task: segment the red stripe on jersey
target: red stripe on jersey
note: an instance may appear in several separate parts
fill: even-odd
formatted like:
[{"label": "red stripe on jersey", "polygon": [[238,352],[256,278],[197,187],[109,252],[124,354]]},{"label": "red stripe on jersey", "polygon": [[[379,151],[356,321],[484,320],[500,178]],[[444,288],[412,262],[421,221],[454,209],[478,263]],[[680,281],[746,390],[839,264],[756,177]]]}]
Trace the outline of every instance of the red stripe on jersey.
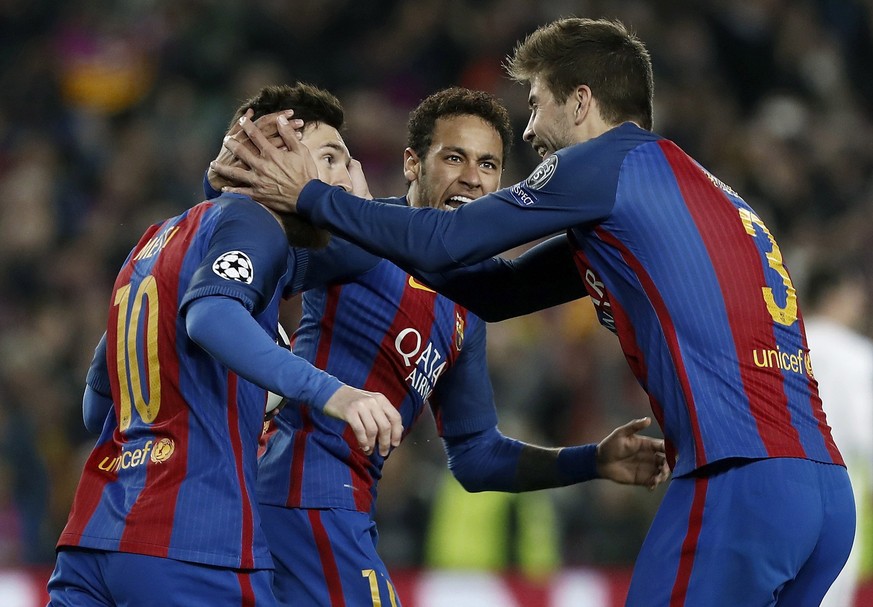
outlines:
[{"label": "red stripe on jersey", "polygon": [[[707,463],[693,395],[687,370],[681,357],[675,326],[660,293],[651,277],[637,258],[624,244],[607,231],[599,227],[594,230],[600,239],[618,250],[621,254],[624,261],[632,270],[639,281],[657,316],[676,372],[685,401],[694,440],[696,468]],[[616,321],[616,330],[625,353],[638,349],[633,333],[633,327],[625,314],[620,327]],[[615,315],[615,306],[613,306],[613,315]]]},{"label": "red stripe on jersey", "polygon": [[669,603],[670,607],[684,607],[695,558],[698,541],[703,523],[703,518],[708,482],[708,478],[698,478],[694,480],[695,486],[691,509],[689,513],[688,528],[681,549],[677,574],[672,591]]},{"label": "red stripe on jersey", "polygon": [[340,298],[340,294],[342,290],[342,285],[335,285],[327,288],[327,298],[324,313],[320,322],[319,341],[316,351],[314,366],[320,369],[326,369],[329,357],[335,318]]},{"label": "red stripe on jersey", "polygon": [[[157,281],[158,304],[157,309],[158,318],[157,353],[143,352],[144,359],[149,360],[148,355],[157,354],[144,367],[155,365],[160,374],[161,403],[159,411],[150,428],[154,436],[150,460],[147,464],[145,484],[127,515],[119,547],[120,551],[135,552],[165,557],[168,553],[173,531],[177,496],[187,475],[188,449],[188,407],[179,390],[179,361],[176,349],[176,322],[178,306],[178,278],[190,240],[188,236],[196,231],[208,205],[202,205],[191,211],[175,225],[177,230],[160,253],[151,272]],[[165,460],[154,456],[161,440],[168,441],[171,448],[169,459]],[[136,251],[149,240],[144,237]],[[114,401],[118,393],[113,391]],[[136,262],[132,257],[131,266]]]},{"label": "red stripe on jersey", "polygon": [[[294,433],[290,474],[289,490],[286,502],[286,507],[300,507],[302,499],[302,481],[305,470],[305,451],[307,439],[313,428],[307,406],[301,406],[301,428]],[[320,369],[326,369],[329,359],[333,333],[334,323],[342,289],[342,285],[331,285],[327,290],[325,309],[320,322],[319,338],[315,356],[314,366]],[[296,336],[296,332],[292,340],[292,348]]]},{"label": "red stripe on jersey", "polygon": [[307,441],[313,427],[308,406],[301,405],[300,409],[301,421],[301,428],[294,431],[292,446],[292,455],[289,479],[289,490],[286,502],[286,507],[300,507],[302,499],[303,478],[305,461],[305,450]]},{"label": "red stripe on jersey", "polygon": [[[845,466],[845,463],[832,435],[831,429],[827,422],[821,398],[819,394],[817,382],[812,374],[807,376],[808,389],[810,396],[810,408],[818,424],[819,431],[822,435],[825,446],[834,463]],[[802,329],[803,351],[808,352],[809,348],[806,336],[806,332],[802,314],[798,312],[799,320]]]},{"label": "red stripe on jersey", "polygon": [[321,520],[320,510],[308,509],[307,514],[311,525],[316,546],[322,566],[326,586],[329,594],[331,607],[344,607],[345,603],[342,588],[342,582],[339,571],[329,538]]},{"label": "red stripe on jersey", "polygon": [[115,439],[96,446],[89,456],[82,473],[70,514],[68,523],[58,541],[58,546],[79,545],[79,540],[101,500],[105,486],[117,480],[117,469],[113,464],[120,453],[116,440],[120,440],[116,429]]},{"label": "red stripe on jersey", "polygon": [[242,507],[241,518],[242,525],[240,563],[239,568],[245,569],[254,568],[253,541],[254,518],[245,478],[244,466],[243,443],[239,428],[239,413],[237,396],[238,376],[229,370],[227,378],[228,389],[227,394],[228,422],[229,436],[233,453],[237,476],[241,494],[241,503]]},{"label": "red stripe on jersey", "polygon": [[736,350],[741,379],[760,438],[768,453],[783,456],[806,457],[798,433],[792,424],[781,371],[773,366],[767,370],[752,367],[751,357],[756,349],[776,350],[777,344],[772,328],[773,321],[764,305],[749,305],[749,302],[762,301],[761,288],[767,285],[760,253],[753,238],[746,232],[735,207],[720,188],[683,152],[672,142],[661,140],[659,145],[672,169],[683,198],[701,236],[720,286]]},{"label": "red stripe on jersey", "polygon": [[[406,379],[414,369],[419,356],[430,345],[431,331],[436,317],[435,304],[438,295],[431,290],[413,286],[406,278],[403,292],[392,322],[385,334],[374,359],[363,389],[382,393],[395,408],[399,407],[411,389]],[[371,492],[373,481],[368,469],[370,464],[369,460],[361,451],[351,428],[347,427],[343,436],[351,448],[351,453],[347,463],[351,469],[356,507],[359,511],[368,512],[372,506],[373,497]],[[412,356],[415,360],[408,366],[398,352],[395,342],[404,330],[414,328],[421,337],[419,347]],[[419,339],[410,334],[403,340]]]},{"label": "red stripe on jersey", "polygon": [[239,572],[237,575],[241,593],[241,607],[256,607],[257,604],[255,595],[251,581],[251,573],[245,573]]},{"label": "red stripe on jersey", "polygon": [[[450,352],[447,356],[447,368],[451,368],[461,351],[464,339],[464,334],[467,324],[468,310],[456,303],[454,309],[455,328]],[[435,423],[438,435],[442,435],[443,431],[442,412],[441,405],[438,399],[434,395],[430,399],[431,408]]]},{"label": "red stripe on jersey", "polygon": [[[637,343],[630,319],[623,307],[611,301],[611,309],[624,355],[634,375],[643,386],[647,386],[647,374],[648,370],[643,352]],[[664,425],[664,413],[661,405],[650,392],[646,390],[654,417],[663,433]],[[674,442],[665,436],[665,447],[667,462],[671,469],[675,468],[676,451]]]}]

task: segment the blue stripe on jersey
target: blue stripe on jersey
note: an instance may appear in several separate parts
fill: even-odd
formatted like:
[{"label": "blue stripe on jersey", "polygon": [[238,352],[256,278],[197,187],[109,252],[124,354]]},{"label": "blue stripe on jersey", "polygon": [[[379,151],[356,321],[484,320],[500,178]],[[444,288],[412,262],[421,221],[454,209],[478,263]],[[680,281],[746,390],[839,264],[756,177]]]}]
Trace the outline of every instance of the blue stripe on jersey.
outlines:
[{"label": "blue stripe on jersey", "polygon": [[[719,283],[705,246],[684,201],[671,169],[656,142],[638,147],[628,155],[626,162],[633,163],[635,170],[622,172],[616,203],[610,216],[600,227],[626,244],[658,287],[658,295],[664,302],[679,339],[680,352],[670,354],[661,333],[660,321],[630,268],[617,259],[618,252],[610,246],[600,247],[591,240],[585,251],[596,264],[605,263],[623,274],[618,276],[614,273],[602,277],[608,290],[635,321],[638,342],[647,356],[649,389],[666,408],[665,418],[679,426],[664,428],[667,435],[675,442],[679,436],[686,437],[685,442],[675,444],[682,455],[676,471],[680,473],[697,460],[707,461],[737,455],[736,448],[765,457],[766,451],[758,436],[736,362],[737,355]],[[694,405],[706,453],[696,457],[689,413],[685,408]],[[674,370],[680,366],[687,372],[694,402],[690,403],[680,386]],[[699,365],[695,352],[706,352],[706,366]],[[731,401],[739,406],[727,407],[706,405]],[[695,285],[694,298],[685,287],[690,279]],[[707,309],[706,319],[700,319],[700,309]],[[624,280],[633,288],[624,287]]]}]

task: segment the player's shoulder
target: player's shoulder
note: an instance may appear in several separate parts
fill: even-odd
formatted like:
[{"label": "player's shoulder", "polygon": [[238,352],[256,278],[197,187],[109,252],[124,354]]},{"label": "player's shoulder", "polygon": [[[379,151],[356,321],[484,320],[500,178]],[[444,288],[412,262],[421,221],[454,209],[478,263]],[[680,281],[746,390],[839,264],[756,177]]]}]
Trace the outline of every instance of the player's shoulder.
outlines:
[{"label": "player's shoulder", "polygon": [[602,134],[587,141],[559,150],[555,155],[571,162],[580,161],[584,158],[586,162],[591,158],[623,157],[633,150],[649,144],[656,144],[664,139],[660,135],[644,129],[633,123],[626,122],[611,129]]}]

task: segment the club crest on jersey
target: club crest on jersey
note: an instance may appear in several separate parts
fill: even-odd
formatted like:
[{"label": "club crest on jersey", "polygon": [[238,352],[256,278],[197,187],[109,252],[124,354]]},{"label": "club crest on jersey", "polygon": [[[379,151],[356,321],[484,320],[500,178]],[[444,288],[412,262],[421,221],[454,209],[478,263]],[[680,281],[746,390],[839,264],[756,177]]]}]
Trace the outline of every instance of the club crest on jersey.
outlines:
[{"label": "club crest on jersey", "polygon": [[171,458],[175,450],[175,444],[173,440],[169,438],[161,438],[154,446],[151,452],[150,458],[153,463],[162,463]]},{"label": "club crest on jersey", "polygon": [[242,282],[247,284],[251,284],[253,280],[253,265],[249,257],[243,251],[229,251],[219,256],[212,265],[213,272],[223,279]]},{"label": "club crest on jersey", "polygon": [[460,313],[456,312],[455,335],[455,347],[458,352],[462,349],[464,338],[465,325],[465,321]]},{"label": "club crest on jersey", "polygon": [[547,184],[554,174],[556,170],[558,162],[558,157],[552,154],[539,164],[530,175],[525,182],[528,188],[535,190],[540,189]]}]

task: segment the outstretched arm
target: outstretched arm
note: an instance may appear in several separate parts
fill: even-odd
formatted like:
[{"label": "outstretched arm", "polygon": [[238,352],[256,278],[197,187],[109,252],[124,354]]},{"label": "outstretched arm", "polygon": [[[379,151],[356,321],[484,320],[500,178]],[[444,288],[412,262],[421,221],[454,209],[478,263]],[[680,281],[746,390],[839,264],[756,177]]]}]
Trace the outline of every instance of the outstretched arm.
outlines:
[{"label": "outstretched arm", "polygon": [[495,322],[527,314],[587,296],[587,292],[574,260],[574,253],[566,236],[562,235],[551,238],[512,260],[493,258],[472,266],[440,273],[415,272],[413,268],[405,268],[417,277],[445,296],[467,308],[487,322]]},{"label": "outstretched arm", "polygon": [[278,131],[288,149],[283,151],[273,146],[251,121],[242,119],[242,132],[249,136],[256,153],[232,137],[224,143],[245,167],[216,163],[210,168],[233,183],[246,184],[226,190],[249,196],[279,213],[299,212],[318,226],[325,227],[376,254],[405,266],[433,272],[481,261],[521,244],[581,225],[591,226],[607,217],[613,206],[616,181],[612,178],[621,159],[614,154],[609,157],[613,170],[604,172],[603,162],[589,162],[591,156],[599,156],[598,148],[571,162],[568,170],[557,169],[547,186],[532,191],[524,182],[482,197],[453,211],[424,208],[395,207],[357,197],[318,181],[314,163],[305,146],[297,140],[287,120],[280,116]]},{"label": "outstretched arm", "polygon": [[650,417],[632,421],[616,429],[598,444],[551,449],[528,444],[504,436],[495,428],[459,437],[447,437],[443,439],[452,472],[465,489],[472,492],[485,491],[522,492],[570,485],[598,478],[606,478],[622,484],[641,485],[653,489],[667,478],[669,474],[662,440],[636,434],[651,424]]}]

